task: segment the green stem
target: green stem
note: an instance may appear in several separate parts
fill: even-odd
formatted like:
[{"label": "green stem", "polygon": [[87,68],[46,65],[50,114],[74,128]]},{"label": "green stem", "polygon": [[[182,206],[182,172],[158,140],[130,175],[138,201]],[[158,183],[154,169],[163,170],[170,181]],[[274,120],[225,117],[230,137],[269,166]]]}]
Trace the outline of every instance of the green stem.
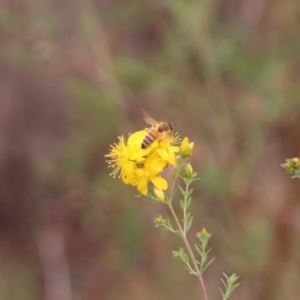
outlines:
[{"label": "green stem", "polygon": [[179,173],[183,165],[184,160],[182,159],[179,164],[178,168],[176,169],[175,169],[173,177],[170,192],[171,190],[171,198],[168,200],[171,202],[174,195],[173,194],[175,186],[175,184],[179,176]]},{"label": "green stem", "polygon": [[184,205],[183,212],[184,228],[183,228],[185,235],[186,233],[186,208],[187,198],[186,196],[188,192],[189,188],[189,184],[186,184],[186,186],[184,198]]},{"label": "green stem", "polygon": [[204,300],[208,300],[208,298],[206,290],[202,276],[199,269],[198,265],[191,247],[185,233],[182,228],[182,227],[174,210],[171,202],[168,202],[166,203],[169,208],[172,215],[174,219],[178,229],[182,234],[182,238],[184,242],[186,248],[192,261],[193,265],[198,277],[200,285]]}]

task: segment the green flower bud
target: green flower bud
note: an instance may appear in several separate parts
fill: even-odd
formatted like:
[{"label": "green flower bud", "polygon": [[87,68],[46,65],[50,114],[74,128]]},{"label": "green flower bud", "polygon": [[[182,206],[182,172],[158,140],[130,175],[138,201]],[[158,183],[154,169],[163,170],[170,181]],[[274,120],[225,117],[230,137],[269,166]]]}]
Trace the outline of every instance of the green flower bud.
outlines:
[{"label": "green flower bud", "polygon": [[189,163],[185,166],[184,173],[184,177],[188,179],[190,179],[194,177],[193,169],[190,163]]},{"label": "green flower bud", "polygon": [[300,173],[300,159],[298,158],[292,158],[290,159],[286,159],[286,161],[285,163],[281,165],[286,171],[286,172],[295,176],[292,177],[299,177]]},{"label": "green flower bud", "polygon": [[211,233],[210,235],[204,227],[200,233],[199,231],[199,234],[201,237],[208,238],[206,237],[210,238],[211,237]]}]

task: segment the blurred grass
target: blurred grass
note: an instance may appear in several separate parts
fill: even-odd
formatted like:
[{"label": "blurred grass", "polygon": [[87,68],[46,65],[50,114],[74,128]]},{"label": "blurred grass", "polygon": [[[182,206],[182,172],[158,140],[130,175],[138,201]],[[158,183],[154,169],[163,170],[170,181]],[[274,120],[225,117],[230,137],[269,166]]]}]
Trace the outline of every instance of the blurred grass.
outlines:
[{"label": "blurred grass", "polygon": [[[65,227],[66,249],[73,287],[73,299],[183,299],[199,299],[198,285],[171,257],[171,250],[180,245],[177,239],[154,228],[152,220],[161,210],[133,197],[136,190],[117,179],[111,179],[104,158],[110,144],[117,141],[117,137],[145,127],[141,112],[143,108],[157,119],[172,121],[180,134],[195,141],[194,168],[202,178],[195,187],[193,213],[195,218],[194,231],[205,227],[213,234],[212,253],[217,259],[205,276],[211,300],[219,298],[217,288],[222,272],[235,273],[241,276],[241,285],[231,299],[298,299],[299,257],[297,250],[299,242],[299,189],[296,181],[290,181],[279,165],[288,155],[299,156],[299,95],[299,2],[291,0],[287,2],[243,1],[102,1],[53,2],[44,0],[37,7],[35,1],[22,4],[5,2],[0,6],[0,54],[4,63],[35,74],[44,73],[56,78],[69,99],[66,119],[70,128],[67,138],[57,143],[58,153],[44,164],[51,164],[42,174],[39,190],[45,199],[33,202],[39,207],[53,207],[52,198],[60,204],[61,220]],[[19,267],[11,268],[14,258],[8,258],[4,269],[13,273],[0,288],[1,299],[39,299],[44,287],[42,272],[36,268],[40,258],[36,254],[26,270],[32,277],[21,276],[26,255],[18,253]],[[33,231],[40,224],[35,220],[43,217],[35,216],[32,226]],[[14,290],[13,280],[18,282],[18,291]],[[5,252],[1,251],[1,260],[5,262]],[[3,245],[11,241],[3,236]],[[20,95],[20,101],[27,100]]]}]

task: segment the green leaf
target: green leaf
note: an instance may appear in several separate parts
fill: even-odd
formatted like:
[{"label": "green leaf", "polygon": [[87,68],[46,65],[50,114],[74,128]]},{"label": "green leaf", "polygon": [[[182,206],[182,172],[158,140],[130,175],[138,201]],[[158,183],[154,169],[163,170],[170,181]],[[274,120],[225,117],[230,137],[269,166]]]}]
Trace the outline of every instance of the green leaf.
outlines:
[{"label": "green leaf", "polygon": [[299,180],[300,176],[300,170],[296,170],[294,174],[291,178],[298,178]]},{"label": "green leaf", "polygon": [[205,270],[206,270],[208,266],[212,264],[215,259],[215,257],[212,258],[212,259],[208,261],[204,267],[203,266],[201,274],[203,274]]},{"label": "green leaf", "polygon": [[184,211],[185,208],[185,202],[182,200],[179,201],[180,206]]},{"label": "green leaf", "polygon": [[178,251],[172,251],[173,257],[174,259],[178,259],[181,258]]},{"label": "green leaf", "polygon": [[190,185],[194,180],[193,176],[192,178],[183,177],[184,182],[186,185]]},{"label": "green leaf", "polygon": [[221,281],[227,290],[227,285],[222,278]]},{"label": "green leaf", "polygon": [[185,252],[183,248],[180,248],[179,251],[172,251],[173,255],[174,260],[175,259],[178,259],[182,261],[188,266],[189,266],[189,257],[186,252]]},{"label": "green leaf", "polygon": [[201,245],[195,244],[195,247],[199,255],[202,257],[205,253],[201,247]]},{"label": "green leaf", "polygon": [[187,222],[188,221],[191,215],[191,214],[189,211],[186,215],[184,220],[182,221]]},{"label": "green leaf", "polygon": [[198,277],[198,275],[194,270],[190,270],[189,273]]},{"label": "green leaf", "polygon": [[185,191],[180,185],[178,185],[179,189],[183,196],[184,196],[186,192]]},{"label": "green leaf", "polygon": [[202,256],[201,259],[201,264],[204,269],[204,267],[207,261],[207,255],[206,254]]},{"label": "green leaf", "polygon": [[225,297],[225,295],[221,288],[219,286],[220,293],[221,292],[223,300]]},{"label": "green leaf", "polygon": [[168,217],[166,220],[167,226],[171,229],[173,230],[171,231],[175,231],[173,229],[170,221]]},{"label": "green leaf", "polygon": [[221,281],[225,288],[225,292],[223,292],[221,288],[219,288],[222,294],[223,300],[225,300],[229,299],[229,298],[235,289],[236,288],[239,286],[239,283],[235,283],[235,281],[239,278],[236,274],[232,274],[229,278],[226,274],[223,274],[226,279],[226,283],[222,278]]},{"label": "green leaf", "polygon": [[181,231],[177,230],[173,231],[175,232],[175,234],[181,237],[185,236],[184,235]]},{"label": "green leaf", "polygon": [[189,258],[187,254],[184,254],[183,256],[183,260],[185,263],[186,264],[190,263],[189,262]]},{"label": "green leaf", "polygon": [[187,233],[189,230],[192,224],[193,217],[192,217],[187,221],[186,226],[186,228],[185,232]]},{"label": "green leaf", "polygon": [[194,189],[192,188],[189,190],[188,191],[185,196],[188,197],[193,193]]},{"label": "green leaf", "polygon": [[190,206],[192,198],[191,200],[191,196],[190,198],[189,196],[186,202],[186,209]]}]

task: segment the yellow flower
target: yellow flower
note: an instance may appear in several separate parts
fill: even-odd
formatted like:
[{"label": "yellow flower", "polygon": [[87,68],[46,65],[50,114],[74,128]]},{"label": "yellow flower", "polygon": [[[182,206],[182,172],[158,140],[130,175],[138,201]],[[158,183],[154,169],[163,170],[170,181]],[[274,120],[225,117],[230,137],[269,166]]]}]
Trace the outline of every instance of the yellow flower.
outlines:
[{"label": "yellow flower", "polygon": [[173,146],[166,142],[167,141],[163,141],[161,142],[160,143],[160,148],[157,149],[157,153],[162,159],[176,167],[177,167],[176,153],[175,155],[175,153],[179,151],[179,147],[177,146]]},{"label": "yellow flower", "polygon": [[119,142],[112,145],[111,149],[109,154],[105,155],[105,157],[109,157],[107,161],[110,166],[115,169],[109,174],[114,177],[118,176],[121,177],[124,183],[129,184],[136,186],[137,184],[136,170],[140,164],[144,161],[144,157],[149,153],[149,149],[142,149],[141,146],[142,141],[147,131],[140,131],[130,135],[130,136],[127,142],[125,140],[123,136],[119,137]]},{"label": "yellow flower", "polygon": [[180,140],[180,136],[179,138],[178,134],[174,134],[161,141],[156,140],[151,146],[152,152],[156,152],[162,159],[168,163],[172,164],[173,166],[177,167],[177,164],[176,153],[180,151],[178,146],[174,146],[174,144],[177,144]]},{"label": "yellow flower", "polygon": [[169,164],[171,164],[177,167],[177,162],[176,155],[179,151],[179,146],[173,146],[181,140],[177,134],[169,136],[163,140],[157,140],[155,141],[145,149],[141,149],[142,142],[147,134],[147,131],[143,130],[134,133],[130,135],[127,142],[123,136],[119,137],[119,141],[111,146],[110,153],[106,155],[108,166],[114,168],[110,175],[121,178],[124,183],[136,186],[139,192],[144,195],[148,193],[148,187],[149,183],[152,183],[154,188],[162,193],[162,191],[167,189],[167,181],[160,176],[164,168]]},{"label": "yellow flower", "polygon": [[162,159],[156,152],[152,152],[147,158],[143,166],[143,168],[138,168],[136,171],[137,176],[138,180],[138,184],[137,188],[140,193],[144,195],[148,193],[148,185],[149,181],[152,182],[155,187],[162,190],[166,190],[167,188],[167,183],[165,179],[161,177],[161,173],[164,168],[166,167],[167,163],[167,162]]},{"label": "yellow flower", "polygon": [[189,143],[189,140],[186,136],[182,141],[181,145],[180,146],[180,154],[182,158],[186,158],[191,156],[192,155],[192,151],[194,147],[194,143]]}]

